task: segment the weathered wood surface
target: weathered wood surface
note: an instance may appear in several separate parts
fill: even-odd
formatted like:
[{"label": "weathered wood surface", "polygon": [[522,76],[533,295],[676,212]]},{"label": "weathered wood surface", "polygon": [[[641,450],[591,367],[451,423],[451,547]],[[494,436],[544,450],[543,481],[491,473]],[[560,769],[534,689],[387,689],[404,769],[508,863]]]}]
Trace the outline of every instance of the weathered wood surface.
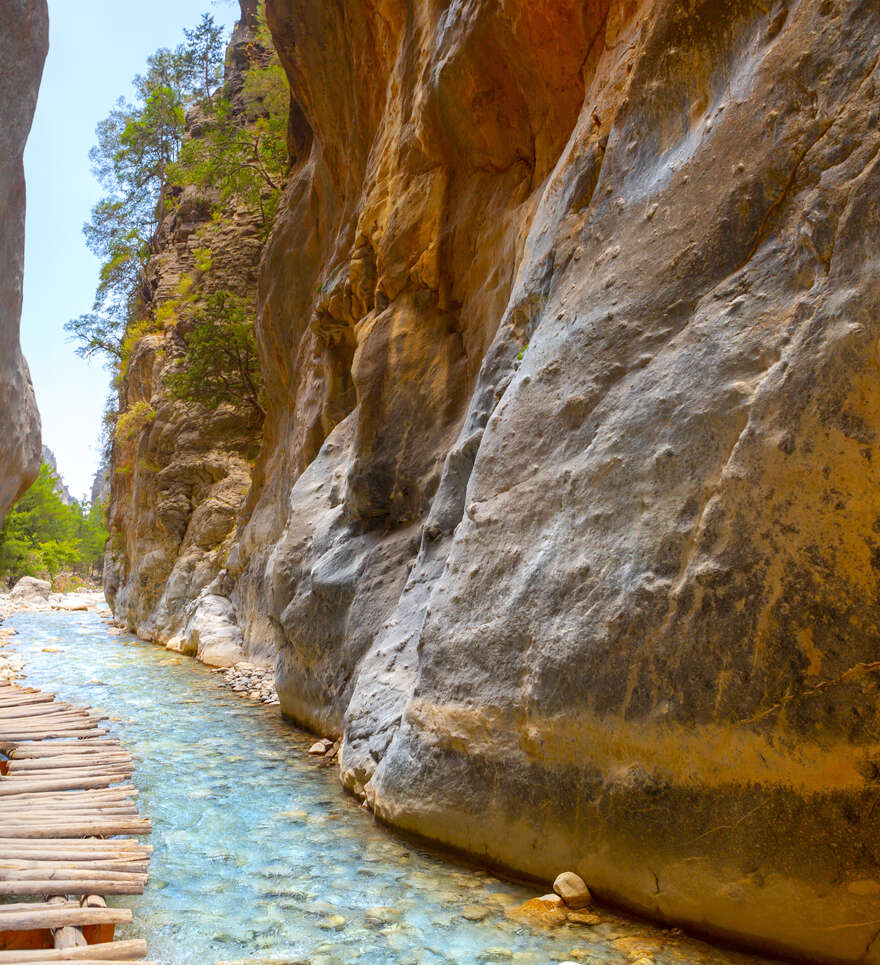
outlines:
[{"label": "weathered wood surface", "polygon": [[[126,783],[136,767],[127,751],[97,723],[106,718],[31,688],[0,681],[0,750],[7,758],[0,781],[0,940],[16,932],[49,931],[55,949],[0,950],[0,964],[72,961],[108,965],[144,959],[147,950],[145,941],[104,941],[88,946],[82,930],[97,926],[113,926],[133,921],[129,909],[108,908],[101,895],[141,894],[148,880],[148,867],[152,848],[120,835],[141,835],[151,832],[150,820],[139,817],[136,805],[137,790]],[[15,896],[43,897],[43,901],[9,902]]]}]

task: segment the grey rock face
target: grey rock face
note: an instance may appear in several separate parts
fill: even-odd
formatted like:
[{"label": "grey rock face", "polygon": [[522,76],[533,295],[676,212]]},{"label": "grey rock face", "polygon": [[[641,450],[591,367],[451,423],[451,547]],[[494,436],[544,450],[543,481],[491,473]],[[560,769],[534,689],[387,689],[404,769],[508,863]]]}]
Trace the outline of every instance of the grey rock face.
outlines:
[{"label": "grey rock face", "polygon": [[[199,592],[184,646],[200,648],[203,626],[255,662],[277,654],[276,682],[283,712],[327,736],[341,737],[341,779],[385,821],[548,881],[570,868],[594,894],[656,918],[816,961],[880,963],[880,723],[880,418],[878,382],[880,331],[880,131],[878,116],[880,11],[875,0],[587,1],[479,0],[447,5],[268,0],[268,17],[292,86],[291,177],[260,264],[259,338],[269,412],[244,509],[230,498],[223,543],[204,579],[176,582],[149,525],[139,535],[139,569],[107,566],[117,608],[178,616]],[[189,506],[173,488],[156,509],[167,529],[185,528]]]},{"label": "grey rock face", "polygon": [[386,821],[548,880],[570,867],[596,894],[655,917],[821,961],[880,962],[878,647],[880,467],[877,353],[880,325],[877,8],[876,2],[503,4],[471,3],[458,19],[385,3],[382,16],[358,0],[331,5],[269,0],[270,20],[294,90],[290,140],[297,164],[262,265],[260,339],[270,396],[265,444],[243,526],[228,561],[245,648],[279,645],[278,691],[285,713],[326,734],[343,732],[342,779]]},{"label": "grey rock face", "polygon": [[33,482],[40,465],[40,422],[28,369],[21,353],[19,339],[24,259],[25,185],[22,156],[32,121],[44,62],[48,48],[48,14],[45,0],[8,0],[2,8],[3,23],[0,32],[0,521],[10,505]]}]

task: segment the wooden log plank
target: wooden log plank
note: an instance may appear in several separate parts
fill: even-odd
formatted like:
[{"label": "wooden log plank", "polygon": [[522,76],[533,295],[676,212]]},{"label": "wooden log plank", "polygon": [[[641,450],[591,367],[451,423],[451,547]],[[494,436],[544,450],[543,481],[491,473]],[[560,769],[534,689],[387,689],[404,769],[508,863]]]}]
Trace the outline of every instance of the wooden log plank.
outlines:
[{"label": "wooden log plank", "polygon": [[[56,950],[68,950],[73,949],[87,945],[87,942],[81,930],[73,926],[64,926],[52,932],[54,946]],[[54,897],[48,900],[50,904],[66,904],[66,899],[62,897]]]},{"label": "wooden log plank", "polygon": [[108,793],[101,794],[99,789],[88,791],[44,792],[13,794],[0,797],[0,810],[7,812],[23,811],[25,806],[53,808],[59,806],[69,806],[68,802],[81,803],[133,803],[137,795],[128,790],[128,785],[109,786],[103,790]]},{"label": "wooden log plank", "polygon": [[[39,881],[20,881],[10,882],[0,881],[0,896],[43,895],[58,893],[66,895],[84,895],[96,892],[109,895],[138,895],[143,893],[145,886],[143,882],[121,882],[113,881],[52,879]],[[2,919],[0,919],[0,927],[2,927]]]},{"label": "wooden log plank", "polygon": [[6,696],[0,697],[0,707],[11,707],[40,705],[54,702],[56,697],[52,694],[43,693],[35,691],[31,693],[26,692],[13,696]]},{"label": "wooden log plank", "polygon": [[45,730],[28,732],[18,731],[10,731],[0,734],[0,748],[9,747],[15,747],[28,741],[39,741],[50,740],[56,737],[88,737],[109,733],[108,729],[101,727],[92,728],[88,727],[77,728],[63,727],[54,727],[50,730]]},{"label": "wooden log plank", "polygon": [[77,767],[33,769],[29,771],[8,773],[6,784],[14,780],[21,782],[29,780],[47,780],[59,778],[74,778],[106,775],[120,775],[120,779],[129,777],[135,770],[134,766],[122,764],[114,765],[109,764],[105,765],[83,764]]},{"label": "wooden log plank", "polygon": [[6,774],[6,779],[22,781],[59,777],[70,775],[77,777],[93,773],[120,773],[131,774],[135,769],[134,763],[116,762],[91,762],[85,759],[81,763],[62,767],[42,767],[28,768],[23,771],[13,771]]},{"label": "wooden log plank", "polygon": [[120,834],[148,834],[153,829],[148,819],[137,819],[78,822],[74,820],[53,825],[26,825],[3,827],[5,836],[23,838],[40,838],[44,839],[83,836],[108,836]]},{"label": "wooden log plank", "polygon": [[86,715],[78,715],[66,712],[56,714],[46,715],[39,718],[17,718],[6,721],[0,721],[0,735],[5,739],[7,735],[27,733],[40,733],[57,729],[76,730],[90,730],[97,727],[97,719]]},{"label": "wooden log plank", "polygon": [[98,719],[100,715],[96,713],[92,714],[88,710],[61,702],[55,702],[34,707],[17,708],[4,710],[0,707],[0,726],[14,725],[20,721],[32,721],[36,724],[48,717],[66,717],[78,719]]},{"label": "wooden log plank", "polygon": [[[64,849],[56,850],[47,849],[42,851],[38,850],[24,849],[19,853],[4,856],[0,860],[4,863],[11,861],[22,861],[34,864],[67,864],[73,866],[88,867],[92,864],[112,866],[121,864],[122,870],[130,865],[132,868],[149,867],[150,853],[130,852],[97,852],[93,854],[82,854]],[[57,844],[56,838],[40,843]]]},{"label": "wooden log plank", "polygon": [[[4,816],[4,820],[12,820],[17,824],[22,822],[15,821],[16,814],[25,815],[27,809],[53,810],[67,806],[65,801],[59,800],[54,795],[30,795],[18,797],[10,796],[2,798],[3,806],[0,810]],[[120,804],[125,805],[135,805],[134,796],[123,791],[120,795],[83,798],[81,802],[100,806]],[[69,792],[72,798],[76,796],[76,792]],[[108,788],[111,792],[115,788]]]},{"label": "wooden log plank", "polygon": [[121,779],[116,775],[111,774],[103,777],[83,777],[57,778],[45,780],[28,780],[21,778],[14,780],[7,779],[0,781],[0,797],[43,791],[86,790],[107,787]]},{"label": "wooden log plank", "polygon": [[90,716],[88,710],[65,702],[57,701],[43,704],[8,707],[0,706],[0,725],[9,720],[21,718],[27,718],[36,719],[47,716],[65,714],[77,716]]},{"label": "wooden log plank", "polygon": [[[54,965],[59,961],[74,961],[79,962],[79,965],[131,965],[132,959],[130,958],[122,960],[112,959],[79,958],[57,959],[51,959],[45,957],[38,959],[27,959],[22,965]],[[158,962],[154,960],[139,960],[140,965],[158,965]],[[86,945],[84,951],[98,946]],[[16,958],[15,962],[21,961]]]},{"label": "wooden log plank", "polygon": [[110,836],[121,834],[150,834],[152,829],[149,819],[138,817],[128,816],[117,818],[92,818],[80,820],[74,817],[64,821],[45,821],[4,827],[4,833],[10,837],[41,839],[52,839],[62,837],[71,837]]},{"label": "wooden log plank", "polygon": [[125,908],[85,908],[73,903],[66,906],[54,906],[47,904],[23,904],[13,905],[0,905],[0,931],[15,931],[63,927],[69,925],[130,924],[133,920],[132,910]]},{"label": "wooden log plank", "polygon": [[110,768],[126,767],[134,771],[134,761],[122,759],[118,760],[107,760],[96,758],[89,754],[85,754],[75,758],[67,757],[68,764],[52,763],[59,758],[46,757],[33,761],[10,761],[10,768],[7,777],[27,777],[29,771],[57,771],[67,769],[79,771],[89,767],[93,770],[103,767]]},{"label": "wooden log plank", "polygon": [[22,759],[12,757],[9,761],[10,773],[32,769],[49,767],[78,766],[100,763],[122,763],[134,765],[134,759],[129,755],[123,752],[109,753],[96,752],[81,754],[62,754]]},{"label": "wooden log plank", "polygon": [[33,759],[52,756],[82,754],[92,754],[107,751],[113,751],[118,752],[122,750],[121,742],[115,738],[87,739],[46,741],[41,743],[26,743],[13,749],[10,755],[11,759],[16,760]]},{"label": "wooden log plank", "polygon": [[148,876],[144,873],[123,871],[98,871],[63,867],[65,868],[22,869],[8,869],[0,868],[0,882],[33,881],[53,881],[57,880],[68,881],[97,882],[111,881],[124,882],[145,882]]},{"label": "wooden log plank", "polygon": [[8,848],[43,850],[61,848],[76,852],[83,851],[88,852],[99,851],[116,853],[128,851],[152,853],[152,846],[131,838],[121,838],[110,840],[85,840],[76,837],[66,840],[59,840],[50,842],[39,840],[28,843],[16,838],[9,838],[4,836],[0,841],[0,851],[5,852]]},{"label": "wooden log plank", "polygon": [[134,760],[128,755],[122,752],[114,754],[102,754],[98,753],[62,755],[20,760],[12,757],[9,762],[9,773],[12,774],[40,768],[55,768],[67,766],[85,766],[91,764],[128,764],[134,767]]},{"label": "wooden log plank", "polygon": [[102,943],[88,946],[81,950],[65,950],[61,951],[45,949],[20,951],[0,951],[0,965],[27,965],[43,961],[57,962],[62,961],[81,961],[85,958],[105,962],[109,960],[128,961],[145,958],[147,951],[147,945],[145,941],[139,939]]},{"label": "wooden log plank", "polygon": [[117,861],[109,860],[33,861],[22,859],[11,861],[4,859],[0,859],[0,870],[9,871],[13,870],[34,871],[42,873],[50,871],[67,869],[72,871],[123,872],[145,875],[149,873],[149,859],[142,860],[129,860]]},{"label": "wooden log plank", "polygon": [[71,820],[81,821],[86,820],[99,820],[107,818],[133,817],[138,815],[138,809],[130,805],[109,805],[105,806],[88,806],[73,808],[60,808],[29,812],[27,821],[21,818],[14,812],[0,812],[0,819],[14,821],[16,825],[50,823]]},{"label": "wooden log plank", "polygon": [[137,814],[139,810],[132,804],[85,804],[75,807],[52,807],[36,809],[29,808],[26,815],[21,815],[13,810],[0,810],[0,819],[7,821],[14,821],[16,825],[27,824],[37,821],[44,821],[58,818],[68,814],[75,814],[78,820],[87,814],[93,814],[99,817],[104,814],[116,814],[120,813]]}]

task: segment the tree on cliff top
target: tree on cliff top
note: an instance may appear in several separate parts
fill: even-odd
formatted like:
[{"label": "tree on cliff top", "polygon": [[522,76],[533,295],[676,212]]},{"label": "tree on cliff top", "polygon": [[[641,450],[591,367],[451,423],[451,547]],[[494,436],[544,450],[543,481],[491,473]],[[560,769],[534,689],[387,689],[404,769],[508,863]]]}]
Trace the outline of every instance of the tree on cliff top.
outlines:
[{"label": "tree on cliff top", "polygon": [[88,248],[103,261],[92,311],[67,323],[66,330],[79,340],[78,354],[87,357],[103,353],[113,365],[120,363],[126,326],[136,313],[141,294],[140,288],[161,211],[160,200],[168,182],[169,170],[178,157],[183,143],[187,108],[210,95],[210,87],[223,73],[223,33],[207,13],[195,30],[186,32],[187,42],[173,50],[161,48],[147,60],[147,71],[134,77],[135,103],[121,99],[96,129],[97,142],[90,152],[91,168],[105,193],[93,209],[90,221],[83,228]]},{"label": "tree on cliff top", "polygon": [[[286,135],[289,95],[286,79],[271,43],[262,2],[256,17],[254,42],[247,49],[249,63],[242,91],[232,104],[225,89],[213,90],[223,77],[224,59],[223,32],[206,13],[194,29],[185,31],[186,42],[173,50],[161,49],[149,58],[146,72],[133,80],[137,97],[134,104],[121,100],[97,129],[98,141],[90,154],[95,175],[105,191],[84,231],[88,247],[103,261],[92,311],[67,323],[66,330],[80,343],[77,352],[83,356],[104,355],[117,375],[123,373],[131,345],[155,321],[144,307],[150,298],[143,285],[162,206],[174,203],[175,189],[194,184],[218,198],[215,214],[222,222],[224,206],[231,204],[258,212],[267,234],[274,214],[287,165]],[[201,116],[198,136],[185,138],[186,111],[198,104]]]},{"label": "tree on cliff top", "polygon": [[204,13],[200,22],[193,30],[184,29],[188,62],[192,76],[198,75],[199,81],[204,81],[201,91],[202,96],[207,99],[222,80],[222,72],[225,44],[223,29],[215,23],[211,14]]}]

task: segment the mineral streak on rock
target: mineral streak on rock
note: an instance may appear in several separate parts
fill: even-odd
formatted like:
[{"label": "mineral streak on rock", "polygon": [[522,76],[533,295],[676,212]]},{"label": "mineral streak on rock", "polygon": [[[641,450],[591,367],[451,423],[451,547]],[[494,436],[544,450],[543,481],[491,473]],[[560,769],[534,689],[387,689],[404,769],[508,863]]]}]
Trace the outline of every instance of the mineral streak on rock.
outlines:
[{"label": "mineral streak on rock", "polygon": [[38,90],[48,46],[48,14],[46,0],[7,0],[3,7],[0,34],[0,524],[6,510],[33,481],[39,469],[41,453],[40,422],[28,368],[21,354],[19,336],[22,301],[25,219],[25,182],[22,158],[36,105]]},{"label": "mineral streak on rock", "polygon": [[385,821],[546,880],[571,867],[596,895],[661,920],[819,962],[880,962],[880,734],[878,728],[880,597],[880,130],[878,120],[880,10],[875,0],[554,0],[451,0],[447,2],[268,0],[268,18],[291,85],[291,176],[260,268],[258,332],[269,410],[260,455],[224,575],[247,657],[278,650],[277,687],[284,712],[324,735],[342,736],[341,776]]}]

